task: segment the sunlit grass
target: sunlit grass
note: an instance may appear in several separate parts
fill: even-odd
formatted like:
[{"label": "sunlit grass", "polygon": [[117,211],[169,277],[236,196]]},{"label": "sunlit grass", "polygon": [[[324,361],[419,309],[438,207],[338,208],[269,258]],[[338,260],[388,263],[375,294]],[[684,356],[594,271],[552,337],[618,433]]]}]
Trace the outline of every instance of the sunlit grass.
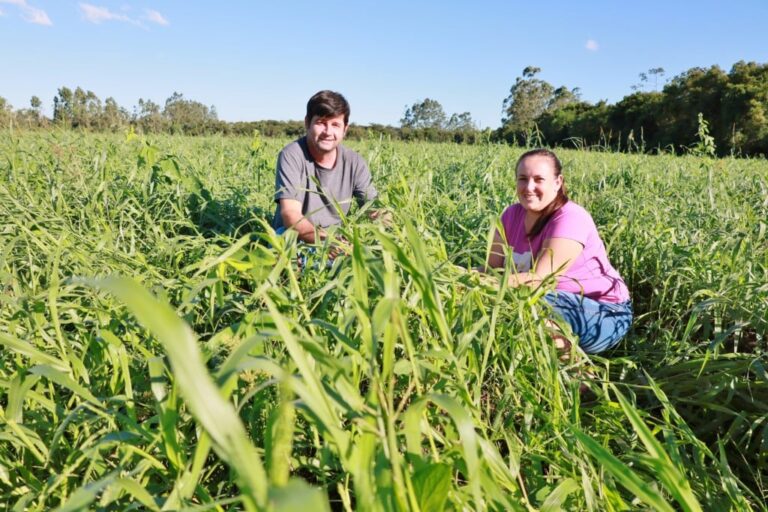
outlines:
[{"label": "sunlit grass", "polygon": [[768,498],[768,376],[766,372],[768,317],[768,164],[764,161],[561,151],[571,196],[592,212],[615,264],[632,291],[638,320],[627,338],[606,358],[578,355],[563,364],[546,330],[542,290],[516,290],[489,284],[463,269],[483,261],[492,227],[503,207],[514,201],[513,163],[521,150],[500,146],[411,145],[374,140],[354,145],[368,161],[394,221],[388,229],[358,212],[336,233],[353,242],[352,254],[329,265],[323,249],[297,269],[295,236],[278,237],[270,230],[274,158],[284,141],[253,142],[246,139],[160,137],[149,141],[61,132],[0,137],[0,501],[10,510],[148,509],[153,510],[301,509],[396,510],[620,510],[762,510]]}]

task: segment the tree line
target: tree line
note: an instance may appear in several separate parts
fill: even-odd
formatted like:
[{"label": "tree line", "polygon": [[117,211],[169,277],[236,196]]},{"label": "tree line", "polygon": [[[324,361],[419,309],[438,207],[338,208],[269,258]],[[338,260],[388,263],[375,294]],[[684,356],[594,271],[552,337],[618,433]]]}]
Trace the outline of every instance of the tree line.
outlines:
[{"label": "tree line", "polygon": [[[516,80],[502,104],[501,126],[497,130],[478,129],[469,112],[447,114],[438,100],[426,98],[406,107],[399,126],[376,124],[350,126],[348,137],[355,139],[382,136],[400,140],[469,143],[492,141],[530,146],[535,145],[594,147],[626,151],[662,151],[685,152],[707,137],[709,152],[720,154],[768,155],[768,64],[739,61],[727,73],[718,66],[692,68],[665,82],[663,68],[653,68],[639,75],[640,82],[632,87],[633,92],[615,103],[582,101],[578,88],[556,87],[539,78],[540,68],[528,66]],[[103,101],[91,91],[61,87],[54,98],[52,117],[43,116],[41,99],[33,95],[27,108],[15,109],[0,96],[0,127],[46,128],[57,127],[116,132],[131,129],[143,133],[156,133],[250,135],[256,130],[266,137],[297,137],[304,133],[303,121],[277,121],[227,122],[218,119],[216,108],[185,97],[176,91],[162,105],[141,98],[130,112],[110,97]]]},{"label": "tree line", "polygon": [[[665,150],[679,153],[687,151],[707,137],[713,152],[719,154],[768,155],[768,64],[739,61],[727,73],[718,66],[692,68],[673,78],[658,89],[658,82],[664,75],[664,68],[653,68],[640,75],[640,83],[632,88],[634,92],[612,105],[604,101],[592,103],[581,100],[578,89],[557,88],[538,78],[539,68],[527,67],[513,85],[505,102],[501,128],[495,132],[496,137],[512,143],[590,146],[597,145],[613,149],[635,151]],[[649,91],[651,79],[656,85]]]},{"label": "tree line", "polygon": [[[132,129],[140,133],[164,133],[194,135],[222,134],[227,135],[251,135],[256,131],[267,137],[297,137],[305,133],[304,121],[287,121],[269,120],[242,122],[227,122],[218,119],[216,108],[184,97],[182,93],[174,92],[162,105],[141,97],[131,111],[119,105],[114,98],[109,97],[102,101],[94,92],[80,88],[60,87],[53,101],[53,112],[50,118],[44,115],[40,98],[33,95],[27,108],[14,109],[4,98],[0,96],[0,127],[13,127],[30,129],[57,127],[105,132],[116,132]],[[451,118],[448,125],[442,125],[416,123],[410,126],[395,127],[379,124],[364,126],[351,124],[347,136],[357,140],[374,136],[380,136],[409,141],[422,141],[472,143],[478,142],[481,135],[488,139],[489,133],[477,131],[468,112]]]}]

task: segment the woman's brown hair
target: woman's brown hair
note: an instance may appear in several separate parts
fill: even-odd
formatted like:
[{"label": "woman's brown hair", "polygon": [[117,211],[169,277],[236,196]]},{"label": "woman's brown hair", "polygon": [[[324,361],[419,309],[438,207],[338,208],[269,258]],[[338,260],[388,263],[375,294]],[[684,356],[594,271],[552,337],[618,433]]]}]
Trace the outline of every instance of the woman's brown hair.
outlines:
[{"label": "woman's brown hair", "polygon": [[[563,206],[569,201],[563,176],[563,182],[554,200],[543,210],[531,229],[527,234],[530,239],[540,234],[553,215]],[[527,151],[520,156],[515,166],[516,174],[520,165],[526,158],[536,156],[541,156],[549,158],[552,162],[555,173],[555,178],[562,175],[562,165],[555,153],[547,149],[540,148]]]}]

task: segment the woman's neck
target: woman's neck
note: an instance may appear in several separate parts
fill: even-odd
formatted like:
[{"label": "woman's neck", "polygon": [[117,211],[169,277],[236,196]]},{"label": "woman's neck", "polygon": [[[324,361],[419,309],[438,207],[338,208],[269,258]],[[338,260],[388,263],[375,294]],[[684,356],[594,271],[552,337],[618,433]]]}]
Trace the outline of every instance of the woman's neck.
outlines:
[{"label": "woman's neck", "polygon": [[526,209],[524,220],[524,226],[526,234],[530,233],[537,220],[540,218],[541,214],[538,212],[533,212]]}]

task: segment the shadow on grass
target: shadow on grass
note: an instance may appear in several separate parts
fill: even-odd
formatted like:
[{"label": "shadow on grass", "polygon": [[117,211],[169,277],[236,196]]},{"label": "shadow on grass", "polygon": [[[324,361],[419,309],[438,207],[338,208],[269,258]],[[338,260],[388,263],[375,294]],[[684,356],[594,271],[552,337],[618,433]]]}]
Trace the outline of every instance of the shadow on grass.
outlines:
[{"label": "shadow on grass", "polygon": [[254,234],[262,231],[262,226],[259,221],[264,219],[267,223],[271,223],[273,212],[271,208],[251,204],[244,193],[236,191],[226,198],[215,198],[207,190],[202,195],[194,194],[190,195],[187,205],[190,213],[190,219],[197,227],[200,233],[207,238],[214,238],[221,235],[233,238],[238,238],[250,233]]}]

